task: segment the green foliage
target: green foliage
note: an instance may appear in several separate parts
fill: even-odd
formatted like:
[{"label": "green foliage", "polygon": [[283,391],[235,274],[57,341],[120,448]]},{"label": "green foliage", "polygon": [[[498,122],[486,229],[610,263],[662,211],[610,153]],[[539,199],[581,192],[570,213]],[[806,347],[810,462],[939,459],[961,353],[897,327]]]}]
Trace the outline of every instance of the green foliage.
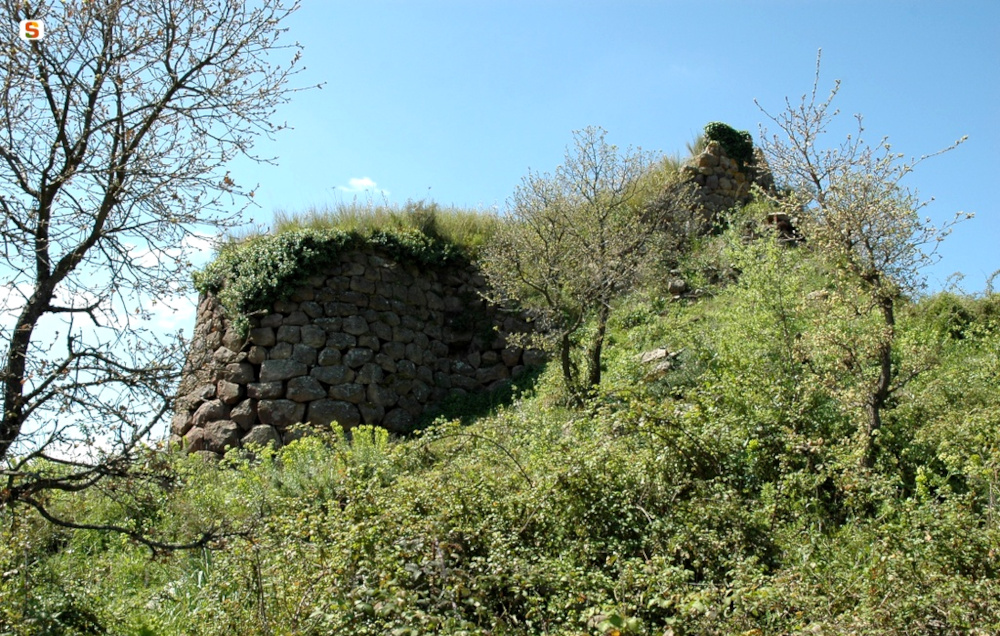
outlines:
[{"label": "green foliage", "polygon": [[[659,226],[649,207],[660,175],[670,171],[670,162],[655,163],[652,154],[630,148],[623,151],[606,141],[606,130],[590,127],[574,133],[574,144],[566,149],[565,160],[552,174],[529,172],[512,196],[509,217],[498,229],[482,258],[482,269],[494,291],[494,301],[503,304],[513,304],[533,313],[542,345],[557,354],[568,394],[577,402],[601,381],[604,333],[614,300],[631,290],[656,260],[655,249]],[[590,318],[596,325],[583,345],[582,330]],[[575,354],[581,349],[586,350],[579,364]]]},{"label": "green foliage", "polygon": [[748,131],[740,131],[722,122],[710,122],[704,127],[705,137],[708,141],[717,141],[729,157],[737,162],[741,168],[746,165],[753,162],[753,144],[752,137]]},{"label": "green foliage", "polygon": [[451,243],[413,228],[373,229],[364,234],[357,230],[346,231],[325,227],[307,228],[290,229],[278,234],[257,236],[228,244],[213,262],[195,274],[194,283],[199,292],[216,294],[237,329],[245,333],[249,325],[247,316],[256,311],[267,309],[276,300],[282,299],[310,276],[322,271],[337,261],[341,253],[359,249],[382,250],[401,262],[412,262],[425,266],[444,266],[467,262],[464,254]]},{"label": "green foliage", "polygon": [[[879,321],[858,311],[862,296],[847,297],[835,265],[808,247],[786,248],[761,221],[769,204],[757,202],[731,215],[724,231],[693,243],[682,264],[691,271],[734,271],[702,298],[676,302],[640,288],[614,298],[605,327],[604,380],[579,409],[567,409],[557,365],[496,392],[453,401],[427,427],[408,439],[391,440],[386,431],[368,426],[303,437],[285,447],[235,450],[217,464],[195,456],[150,456],[170,467],[168,487],[110,477],[82,497],[52,492],[47,506],[65,518],[151,530],[168,539],[217,528],[221,538],[202,550],[155,555],[119,535],[57,528],[30,511],[0,509],[0,634],[10,634],[391,634],[514,635],[737,634],[982,635],[1000,632],[1000,334],[996,295],[939,294],[913,300],[900,295],[891,352],[897,373],[877,436],[878,462],[860,465],[858,437],[866,425],[858,390],[875,366],[851,355],[882,333]],[[361,240],[438,263],[431,231],[301,228],[245,242],[283,255],[267,276],[280,279]],[[221,289],[253,269],[253,249],[201,274]],[[670,354],[659,370],[640,360],[643,353],[662,348]],[[594,316],[580,325],[579,340],[591,339],[601,324]]]}]

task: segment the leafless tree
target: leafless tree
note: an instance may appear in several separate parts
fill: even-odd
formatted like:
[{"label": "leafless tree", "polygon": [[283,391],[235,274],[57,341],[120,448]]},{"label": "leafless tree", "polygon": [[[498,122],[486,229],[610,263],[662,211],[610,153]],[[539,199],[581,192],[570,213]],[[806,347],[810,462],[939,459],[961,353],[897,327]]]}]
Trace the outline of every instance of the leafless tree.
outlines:
[{"label": "leafless tree", "polygon": [[47,490],[80,491],[135,470],[149,433],[168,413],[180,359],[179,341],[161,343],[140,325],[158,303],[177,294],[189,281],[189,254],[200,231],[214,233],[237,224],[253,192],[238,186],[224,166],[239,155],[264,160],[251,154],[254,141],[282,129],[272,117],[295,89],[288,82],[298,69],[299,44],[283,44],[284,20],[299,7],[297,2],[224,0],[2,0],[3,12],[15,20],[42,19],[46,38],[30,42],[6,37],[0,57],[0,250],[0,339],[2,343],[0,445],[0,506],[28,505],[57,522],[44,503]]}]

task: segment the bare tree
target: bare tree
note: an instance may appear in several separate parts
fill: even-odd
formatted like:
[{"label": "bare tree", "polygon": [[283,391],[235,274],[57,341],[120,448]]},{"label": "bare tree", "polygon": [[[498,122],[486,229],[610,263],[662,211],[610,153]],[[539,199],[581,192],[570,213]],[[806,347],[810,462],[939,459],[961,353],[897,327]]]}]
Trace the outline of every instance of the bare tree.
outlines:
[{"label": "bare tree", "polygon": [[857,321],[872,318],[878,326],[873,334],[830,340],[844,363],[861,381],[854,399],[865,411],[865,424],[862,428],[861,466],[872,467],[876,458],[875,438],[882,425],[882,416],[893,393],[909,378],[899,376],[899,365],[893,354],[897,304],[904,294],[919,290],[925,283],[920,271],[936,259],[936,248],[959,218],[972,216],[960,214],[952,221],[937,227],[919,214],[928,203],[903,183],[903,179],[928,158],[955,148],[964,138],[944,150],[912,160],[894,152],[886,137],[873,146],[864,141],[861,115],[856,115],[857,131],[839,145],[825,148],[821,140],[839,111],[830,108],[839,88],[838,80],[824,101],[818,99],[820,60],[818,55],[812,91],[796,106],[786,99],[786,110],[774,116],[760,108],[778,127],[782,134],[770,137],[762,130],[763,149],[774,174],[793,190],[791,195],[776,202],[799,218],[799,228],[816,253],[828,261],[837,275],[838,299],[846,305]]},{"label": "bare tree", "polygon": [[[650,173],[655,161],[652,154],[629,148],[624,153],[605,141],[606,130],[590,127],[575,133],[574,145],[566,150],[565,161],[553,174],[529,172],[511,198],[508,222],[499,229],[484,258],[484,271],[501,302],[511,298],[540,317],[543,330],[551,337],[551,348],[557,351],[565,383],[571,394],[577,398],[600,382],[603,343],[613,300],[633,287],[643,266],[655,256],[649,251],[658,226],[645,204],[648,193],[641,178]],[[587,319],[594,318],[594,332],[585,348],[586,370],[582,374],[573,358],[574,341]]]},{"label": "bare tree", "polygon": [[213,233],[237,223],[253,192],[240,188],[223,166],[238,155],[249,156],[255,140],[283,128],[271,122],[276,108],[288,99],[300,46],[282,44],[283,22],[299,5],[278,0],[68,0],[34,2],[3,0],[0,6],[13,20],[40,19],[45,21],[45,40],[25,42],[10,37],[0,53],[0,204],[2,231],[0,316],[2,407],[0,426],[0,505],[28,504],[56,521],[44,505],[45,490],[79,491],[132,470],[145,439],[167,413],[180,359],[179,342],[161,343],[140,325],[152,307],[185,287],[190,277],[188,256],[200,229]]}]

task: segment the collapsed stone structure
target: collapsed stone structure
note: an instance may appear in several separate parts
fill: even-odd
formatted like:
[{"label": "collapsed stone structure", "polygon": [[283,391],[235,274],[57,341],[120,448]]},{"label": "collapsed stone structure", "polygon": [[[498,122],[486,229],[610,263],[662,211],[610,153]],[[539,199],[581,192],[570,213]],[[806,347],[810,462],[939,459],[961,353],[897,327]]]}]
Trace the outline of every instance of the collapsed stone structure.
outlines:
[{"label": "collapsed stone structure", "polygon": [[721,212],[737,205],[745,204],[750,200],[752,187],[754,183],[766,192],[773,192],[774,186],[773,177],[761,150],[755,147],[753,162],[743,166],[729,157],[718,142],[710,140],[704,150],[689,161],[681,170],[686,181],[696,184],[696,200],[707,220],[711,220]]},{"label": "collapsed stone structure", "polygon": [[[338,263],[291,292],[287,300],[274,302],[269,310],[250,317],[250,331],[242,337],[227,318],[219,301],[212,295],[201,296],[197,320],[175,406],[171,440],[189,450],[222,453],[228,448],[254,443],[280,445],[301,434],[293,425],[303,423],[321,427],[336,422],[347,431],[361,423],[377,425],[402,434],[411,430],[424,411],[452,394],[488,390],[544,360],[542,352],[508,345],[508,335],[530,329],[521,317],[504,312],[482,300],[486,284],[473,265],[451,268],[406,266],[375,247],[340,254]],[[695,185],[695,212],[704,228],[710,227],[722,211],[749,201],[753,184],[773,193],[773,178],[759,149],[754,150],[754,160],[743,166],[729,157],[718,142],[712,141],[681,170],[685,181]],[[798,240],[790,218],[782,214],[768,219],[783,236]],[[670,282],[670,294],[685,294],[686,282],[680,279]]]},{"label": "collapsed stone structure", "polygon": [[507,335],[528,330],[527,322],[486,303],[481,296],[486,281],[472,268],[420,268],[402,264],[375,249],[343,253],[337,264],[293,291],[287,300],[275,302],[269,311],[252,316],[249,333],[242,337],[227,319],[218,300],[210,295],[202,296],[172,422],[172,440],[190,451],[221,452],[250,442],[281,445],[299,433],[292,426],[302,421],[321,427],[336,421],[346,430],[361,423],[379,425],[397,433],[410,431],[425,409],[451,394],[488,390],[544,360],[541,352],[508,345]]}]

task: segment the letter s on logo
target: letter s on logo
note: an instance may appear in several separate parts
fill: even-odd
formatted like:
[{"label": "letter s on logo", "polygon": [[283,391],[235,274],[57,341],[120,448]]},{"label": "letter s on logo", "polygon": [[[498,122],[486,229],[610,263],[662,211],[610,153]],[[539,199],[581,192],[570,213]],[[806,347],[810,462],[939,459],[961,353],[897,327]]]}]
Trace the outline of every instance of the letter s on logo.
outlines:
[{"label": "letter s on logo", "polygon": [[44,23],[40,20],[24,20],[20,22],[20,37],[26,41],[41,40],[44,36]]}]

